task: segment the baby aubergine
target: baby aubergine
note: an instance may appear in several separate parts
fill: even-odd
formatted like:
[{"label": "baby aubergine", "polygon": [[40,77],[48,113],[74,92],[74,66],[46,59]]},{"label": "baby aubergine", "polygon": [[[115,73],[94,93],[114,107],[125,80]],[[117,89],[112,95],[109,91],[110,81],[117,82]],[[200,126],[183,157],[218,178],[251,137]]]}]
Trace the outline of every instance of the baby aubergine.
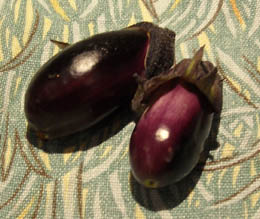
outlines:
[{"label": "baby aubergine", "polygon": [[61,46],[67,47],[52,58],[40,68],[31,81],[25,95],[25,114],[28,121],[29,128],[33,129],[42,139],[50,139],[65,136],[80,131],[89,127],[108,115],[117,108],[125,103],[130,103],[133,96],[137,88],[137,83],[134,76],[137,75],[142,78],[150,78],[162,72],[167,70],[173,65],[174,59],[174,47],[175,33],[167,29],[161,28],[151,23],[142,22],[121,30],[98,34],[75,44],[66,46],[66,43],[55,42]]},{"label": "baby aubergine", "polygon": [[144,82],[139,88],[133,102],[133,106],[134,110],[143,112],[132,134],[130,142],[130,160],[133,176],[140,183],[146,187],[155,188],[167,186],[180,180],[189,174],[199,161],[200,155],[204,148],[204,144],[209,135],[213,118],[213,114],[220,111],[221,107],[222,90],[220,77],[217,74],[217,69],[209,62],[201,61],[203,50],[202,47],[196,54],[193,59],[185,59],[178,64],[167,74],[153,78]]}]

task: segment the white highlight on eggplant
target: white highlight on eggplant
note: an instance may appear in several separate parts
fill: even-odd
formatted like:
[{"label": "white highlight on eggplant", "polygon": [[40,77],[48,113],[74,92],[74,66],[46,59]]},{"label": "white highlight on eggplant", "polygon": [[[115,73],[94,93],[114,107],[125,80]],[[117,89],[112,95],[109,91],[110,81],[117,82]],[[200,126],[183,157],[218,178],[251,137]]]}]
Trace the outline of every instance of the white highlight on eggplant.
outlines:
[{"label": "white highlight on eggplant", "polygon": [[100,53],[96,51],[90,51],[79,55],[74,59],[70,69],[71,71],[71,75],[75,77],[78,77],[84,75],[86,72],[91,71],[98,62],[100,58]]},{"label": "white highlight on eggplant", "polygon": [[168,139],[170,135],[169,129],[165,127],[162,127],[158,128],[155,134],[155,137],[157,141],[164,141]]}]

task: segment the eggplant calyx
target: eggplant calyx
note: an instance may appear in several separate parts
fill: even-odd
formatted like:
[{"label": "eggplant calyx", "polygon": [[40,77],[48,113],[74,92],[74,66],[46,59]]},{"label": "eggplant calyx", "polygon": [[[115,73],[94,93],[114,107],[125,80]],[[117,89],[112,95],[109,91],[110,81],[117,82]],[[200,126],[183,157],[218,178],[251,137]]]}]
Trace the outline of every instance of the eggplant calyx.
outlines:
[{"label": "eggplant calyx", "polygon": [[55,44],[55,45],[59,47],[59,49],[64,49],[69,46],[71,45],[68,43],[55,40],[51,39],[50,41]]},{"label": "eggplant calyx", "polygon": [[218,73],[217,68],[211,63],[207,61],[202,61],[203,52],[204,46],[199,49],[191,60],[183,60],[176,66],[175,70],[177,75],[178,75],[186,81],[196,86],[208,100],[211,105],[213,109],[216,113],[220,113],[222,106],[222,80]]},{"label": "eggplant calyx", "polygon": [[175,36],[176,36],[175,32],[166,28],[161,28],[153,23],[147,22],[140,22],[127,28],[139,28],[146,32],[148,36],[149,40],[149,46],[145,61],[146,70],[145,68],[145,74],[147,78],[151,78],[164,72],[169,70],[173,66],[175,62],[175,54],[174,50],[175,44]]},{"label": "eggplant calyx", "polygon": [[176,79],[180,79],[185,81],[193,85],[198,88],[207,99],[211,106],[213,111],[220,113],[222,106],[222,81],[221,77],[217,73],[217,68],[213,66],[213,64],[207,61],[202,61],[203,51],[204,47],[201,47],[195,54],[192,59],[185,59],[180,62],[167,72],[165,72],[159,75],[155,76],[150,79],[146,79],[136,76],[136,79],[138,83],[138,87],[133,99],[132,100],[132,110],[136,113],[138,117],[142,114],[149,105],[149,100],[154,91],[167,82]]}]

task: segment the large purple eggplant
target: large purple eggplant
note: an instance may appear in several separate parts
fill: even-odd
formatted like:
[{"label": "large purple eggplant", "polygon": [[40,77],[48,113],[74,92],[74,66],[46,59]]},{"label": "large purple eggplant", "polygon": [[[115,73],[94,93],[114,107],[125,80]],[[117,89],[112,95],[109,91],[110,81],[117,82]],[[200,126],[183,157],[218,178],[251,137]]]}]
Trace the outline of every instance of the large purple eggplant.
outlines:
[{"label": "large purple eggplant", "polygon": [[209,62],[201,61],[203,49],[200,49],[193,59],[187,59],[182,61],[172,70],[167,74],[153,78],[142,83],[133,101],[133,107],[135,111],[139,112],[141,116],[132,134],[130,144],[130,159],[133,175],[137,181],[147,187],[154,188],[166,186],[182,179],[189,174],[198,162],[200,155],[204,148],[204,144],[209,135],[214,112],[220,112],[221,106],[222,90],[220,77],[217,74],[217,69]]},{"label": "large purple eggplant", "polygon": [[174,45],[175,33],[167,29],[163,29],[150,23],[143,22],[124,29],[100,34],[66,47],[66,48],[47,62],[34,76],[29,86],[25,96],[25,114],[30,127],[34,129],[41,138],[49,139],[68,135],[87,128],[108,115],[117,108],[125,103],[129,103],[134,95],[137,87],[137,83],[134,75],[144,78],[150,78],[168,69],[173,65],[174,59]]}]

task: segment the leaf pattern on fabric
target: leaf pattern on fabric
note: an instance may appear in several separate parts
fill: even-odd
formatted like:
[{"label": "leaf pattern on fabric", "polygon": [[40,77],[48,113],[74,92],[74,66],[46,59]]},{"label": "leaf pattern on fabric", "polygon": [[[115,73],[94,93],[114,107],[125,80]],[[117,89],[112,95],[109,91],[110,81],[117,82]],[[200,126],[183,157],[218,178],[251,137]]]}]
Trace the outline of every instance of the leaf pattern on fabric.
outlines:
[{"label": "leaf pattern on fabric", "polygon": [[[38,0],[13,0],[0,2],[0,119],[1,123],[0,142],[0,218],[156,218],[260,218],[260,174],[259,170],[260,142],[260,30],[260,0],[251,1],[221,0],[213,1],[163,0]],[[122,114],[115,115],[112,120],[98,126],[93,130],[84,131],[62,141],[42,142],[34,136],[32,144],[26,137],[27,124],[24,113],[24,94],[33,75],[45,62],[61,50],[49,40],[56,40],[68,43],[73,43],[98,33],[119,29],[141,21],[149,21],[176,31],[176,60],[193,57],[194,51],[205,44],[204,59],[212,62],[218,66],[224,80],[224,101],[217,138],[219,146],[215,148],[216,142],[209,140],[208,146],[212,148],[204,166],[199,164],[187,178],[179,183],[160,190],[147,190],[136,183],[130,173],[128,154],[129,139],[135,123],[127,121]]]}]

